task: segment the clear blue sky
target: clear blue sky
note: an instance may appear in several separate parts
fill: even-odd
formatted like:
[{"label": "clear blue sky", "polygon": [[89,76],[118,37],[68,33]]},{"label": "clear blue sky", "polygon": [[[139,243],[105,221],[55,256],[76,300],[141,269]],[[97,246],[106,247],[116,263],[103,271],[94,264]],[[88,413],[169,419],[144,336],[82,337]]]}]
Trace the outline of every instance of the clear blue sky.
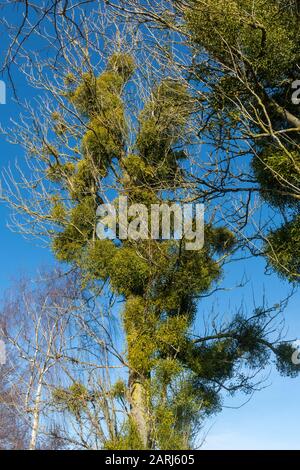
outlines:
[{"label": "clear blue sky", "polygon": [[[249,402],[240,408],[224,408],[221,414],[214,416],[206,425],[203,433],[208,432],[203,449],[300,449],[300,433],[299,429],[300,415],[300,377],[293,379],[280,376],[274,364],[265,384],[266,388],[255,393]],[[265,264],[263,260],[256,259],[233,265],[228,271],[228,276],[226,282],[228,286],[233,285],[235,280],[241,279],[244,269],[247,274],[249,281],[248,285],[233,292],[228,292],[219,297],[218,305],[220,309],[225,308],[229,305],[238,307],[241,303],[251,311],[254,300],[258,305],[262,304],[263,295],[267,298],[269,305],[273,305],[290,291],[290,286],[275,275],[267,276],[264,273]],[[284,315],[288,338],[300,338],[299,294],[296,294],[290,301]],[[234,398],[224,398],[224,404],[229,407],[238,407],[244,403],[247,398],[243,395],[238,395]]]},{"label": "clear blue sky", "polygon": [[[299,397],[300,387],[300,378],[292,379],[280,377],[274,366],[266,383],[268,387],[261,391],[256,393],[250,401],[239,409],[226,408],[219,414],[210,419],[202,433],[207,434],[203,449],[300,449],[300,433],[299,429],[300,415]],[[216,309],[232,311],[242,303],[250,312],[254,305],[254,298],[257,306],[262,304],[263,294],[267,298],[270,305],[279,301],[287,295],[291,287],[275,275],[269,276],[264,275],[264,261],[256,259],[248,261],[236,263],[227,268],[226,285],[231,287],[240,281],[245,270],[249,280],[247,286],[220,294],[203,302],[199,310],[207,313],[211,306],[212,298],[216,303]],[[34,274],[39,267],[53,263],[53,259],[48,249],[37,246],[33,240],[26,240],[19,235],[11,232],[6,226],[9,215],[9,210],[0,204],[0,235],[1,239],[0,250],[1,261],[0,272],[0,296],[9,285],[9,281],[23,272]],[[300,338],[299,294],[294,296],[285,312],[286,323],[289,338]],[[8,145],[0,135],[1,170],[9,164],[13,165],[16,157],[22,157],[22,151],[16,147]],[[7,125],[10,118],[16,118],[19,111],[17,106],[12,99],[12,92],[8,86],[7,105],[0,105],[0,121],[3,126]],[[17,75],[16,82],[20,96],[23,98],[34,99],[34,92],[27,87],[21,77]],[[244,396],[239,395],[234,398],[224,398],[224,405],[231,407],[238,407],[246,401]]]}]

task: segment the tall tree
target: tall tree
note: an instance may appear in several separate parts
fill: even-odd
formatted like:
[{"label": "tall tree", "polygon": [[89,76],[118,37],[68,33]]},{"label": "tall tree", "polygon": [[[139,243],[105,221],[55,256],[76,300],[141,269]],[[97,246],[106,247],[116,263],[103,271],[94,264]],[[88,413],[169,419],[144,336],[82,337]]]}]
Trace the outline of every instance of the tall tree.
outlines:
[{"label": "tall tree", "polygon": [[[185,250],[185,240],[165,240],[161,233],[153,239],[149,236],[150,226],[136,225],[137,238],[116,241],[97,239],[97,207],[108,200],[118,205],[119,195],[128,197],[129,204],[143,204],[148,210],[151,204],[164,203],[170,208],[172,202],[182,203],[189,194],[188,161],[191,134],[195,130],[190,125],[198,104],[183,78],[172,77],[167,68],[151,76],[154,58],[145,63],[148,88],[143,87],[146,79],[136,57],[137,43],[133,40],[127,48],[117,43],[107,59],[100,55],[105,34],[101,29],[92,40],[87,23],[84,38],[80,43],[75,25],[66,27],[62,16],[60,27],[62,32],[59,53],[50,64],[51,78],[44,71],[41,58],[37,75],[31,74],[34,84],[46,89],[48,100],[43,102],[40,114],[34,109],[30,125],[23,121],[14,137],[23,141],[32,174],[22,173],[22,181],[3,194],[16,210],[33,218],[33,228],[40,237],[46,223],[56,257],[82,272],[82,287],[96,296],[107,287],[122,303],[121,314],[126,355],[127,377],[123,374],[113,383],[110,391],[124,404],[127,413],[122,421],[121,432],[112,432],[102,442],[103,448],[124,449],[185,449],[191,447],[202,417],[221,408],[221,391],[251,391],[253,370],[264,368],[273,356],[281,372],[295,376],[298,369],[291,361],[293,348],[270,335],[269,325],[274,315],[273,309],[256,309],[248,318],[246,313],[231,316],[227,322],[212,323],[207,331],[202,332],[197,323],[199,298],[210,290],[221,277],[223,262],[234,248],[236,240],[232,232],[220,225],[209,223],[205,226],[205,243],[202,250]],[[79,397],[85,403],[94,398],[86,390],[86,384],[77,383],[68,389],[61,387],[53,394],[58,404],[64,404],[80,418],[80,409],[75,408]],[[105,40],[111,42],[113,32],[109,29]],[[249,373],[241,373],[243,364]],[[72,47],[74,55],[68,54]]]}]

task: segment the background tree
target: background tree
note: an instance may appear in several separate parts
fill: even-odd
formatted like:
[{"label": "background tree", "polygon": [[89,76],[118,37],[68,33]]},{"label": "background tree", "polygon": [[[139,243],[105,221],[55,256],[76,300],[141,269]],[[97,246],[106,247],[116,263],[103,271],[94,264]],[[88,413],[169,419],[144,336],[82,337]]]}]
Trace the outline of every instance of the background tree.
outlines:
[{"label": "background tree", "polygon": [[6,449],[62,449],[67,448],[102,449],[107,439],[114,439],[119,431],[119,415],[127,413],[119,396],[120,385],[115,387],[117,372],[125,367],[122,356],[115,347],[117,324],[111,311],[113,306],[111,299],[102,296],[100,300],[87,300],[81,293],[79,280],[76,273],[64,273],[60,270],[44,271],[35,281],[23,278],[3,297],[1,312],[1,336],[5,342],[7,351],[7,364],[1,367],[1,400],[0,405],[1,433],[1,446]]},{"label": "background tree", "polygon": [[19,381],[13,381],[14,373],[14,369],[9,365],[1,365],[0,386],[0,423],[1,427],[0,436],[0,450],[14,450],[24,448],[26,448],[26,441],[28,434],[28,424],[24,415],[21,411],[20,394],[20,386]]},{"label": "background tree", "polygon": [[9,407],[14,413],[20,426],[20,431],[25,428],[26,432],[23,438],[18,444],[18,448],[28,448],[32,450],[43,446],[43,440],[39,440],[41,426],[45,425],[43,418],[45,414],[46,400],[50,377],[53,370],[57,365],[57,361],[64,345],[66,327],[67,327],[74,294],[71,289],[71,283],[65,284],[58,278],[52,277],[51,281],[32,287],[33,282],[24,279],[20,279],[19,285],[5,297],[2,307],[1,316],[3,323],[1,329],[1,336],[7,346],[7,366],[10,370],[9,380],[11,391],[15,390],[16,400],[9,403],[9,398],[13,393],[7,394],[3,400],[3,407]]}]

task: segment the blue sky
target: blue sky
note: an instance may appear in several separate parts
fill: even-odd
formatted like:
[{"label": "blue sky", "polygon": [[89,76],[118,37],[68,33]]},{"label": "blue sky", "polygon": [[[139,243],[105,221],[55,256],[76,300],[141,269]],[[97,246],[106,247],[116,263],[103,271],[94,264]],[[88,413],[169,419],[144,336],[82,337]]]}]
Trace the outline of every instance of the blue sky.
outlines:
[{"label": "blue sky", "polygon": [[[262,391],[257,392],[248,403],[240,407],[248,397],[238,395],[234,398],[224,398],[224,405],[228,407],[208,421],[203,431],[205,437],[204,449],[300,449],[300,436],[299,432],[300,412],[299,400],[300,378],[292,379],[280,377],[274,366]],[[242,304],[250,311],[254,307],[262,304],[263,296],[267,297],[269,306],[279,301],[290,293],[291,286],[274,275],[264,275],[265,264],[263,260],[255,259],[229,265],[225,278],[226,286],[231,287],[239,283],[245,271],[249,280],[246,286],[240,289],[237,288],[220,294],[214,297],[215,307],[221,310],[231,312]],[[21,235],[11,232],[7,227],[9,209],[0,204],[0,257],[1,261],[0,272],[0,296],[9,287],[10,281],[23,273],[35,275],[39,267],[53,263],[54,261],[49,249],[38,246],[34,240],[25,240]],[[295,294],[284,313],[289,337],[293,339],[300,337],[299,294]],[[2,136],[0,136],[0,165],[1,169],[13,164],[17,156],[22,158],[22,151],[16,147],[7,144]],[[12,91],[8,85],[6,105],[0,105],[0,121],[3,126],[7,125],[10,119],[17,118],[19,110],[17,105],[13,102]],[[23,98],[34,99],[34,92],[28,88],[20,76],[16,74],[16,82],[19,94]],[[200,309],[207,313],[211,307],[212,297],[201,304]]]},{"label": "blue sky", "polygon": [[[18,234],[13,232],[7,228],[9,221],[10,212],[7,207],[0,203],[0,229],[1,245],[0,252],[1,256],[0,281],[0,290],[2,291],[9,286],[10,280],[17,277],[21,272],[28,273],[32,273],[36,270],[37,266],[41,266],[52,261],[52,257],[49,251],[40,247],[33,243],[33,240],[27,240]],[[0,172],[9,166],[13,167],[16,159],[22,157],[22,153],[21,149],[7,143],[4,136],[0,134]],[[10,119],[18,119],[19,108],[14,101],[10,87],[7,83],[7,105],[0,105],[0,122],[3,127],[10,125]],[[34,98],[34,96],[25,85],[18,77],[17,82],[20,97],[24,98],[25,94],[30,98]]]},{"label": "blue sky", "polygon": [[[263,390],[256,392],[249,402],[244,404],[247,399],[244,395],[238,395],[233,398],[224,398],[224,405],[230,407],[223,409],[222,413],[211,418],[204,428],[203,435],[208,432],[203,448],[208,449],[300,449],[300,434],[299,430],[300,410],[299,402],[300,388],[300,377],[292,379],[280,376],[274,364],[270,371]],[[256,259],[237,264],[230,269],[226,283],[233,285],[235,279],[240,279],[244,269],[248,274],[249,284],[241,289],[219,296],[218,305],[223,308],[229,305],[238,307],[241,302],[251,312],[254,300],[257,305],[262,304],[263,295],[267,298],[269,305],[273,305],[287,294],[291,288],[288,283],[281,280],[275,275],[269,276],[264,275],[265,264],[263,260]],[[300,337],[299,294],[295,294],[291,300],[284,314],[287,337],[292,339]]]}]

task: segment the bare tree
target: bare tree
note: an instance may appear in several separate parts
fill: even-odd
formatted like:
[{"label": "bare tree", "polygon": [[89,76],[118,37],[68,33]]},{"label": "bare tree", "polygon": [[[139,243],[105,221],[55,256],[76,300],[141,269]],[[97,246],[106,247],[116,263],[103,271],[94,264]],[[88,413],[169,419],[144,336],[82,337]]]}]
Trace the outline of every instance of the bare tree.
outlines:
[{"label": "bare tree", "polygon": [[118,320],[113,318],[114,302],[110,295],[106,303],[104,296],[88,299],[81,295],[78,275],[53,271],[44,273],[36,280],[22,279],[6,296],[1,313],[1,334],[7,346],[7,358],[6,373],[2,375],[0,418],[2,423],[10,421],[1,440],[3,447],[38,449],[45,448],[63,447],[98,449],[102,448],[108,440],[114,440],[122,426],[122,415],[129,413],[117,384],[125,378],[126,361],[118,349]]}]

